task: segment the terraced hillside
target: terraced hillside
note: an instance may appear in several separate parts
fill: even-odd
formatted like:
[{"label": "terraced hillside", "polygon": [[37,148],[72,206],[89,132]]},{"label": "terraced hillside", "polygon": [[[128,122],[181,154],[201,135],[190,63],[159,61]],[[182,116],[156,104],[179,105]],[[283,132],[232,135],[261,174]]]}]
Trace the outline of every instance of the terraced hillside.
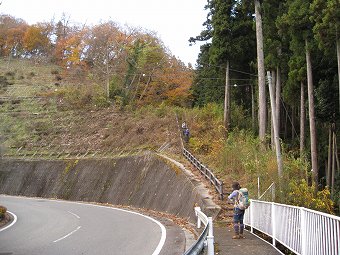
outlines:
[{"label": "terraced hillside", "polygon": [[94,93],[93,90],[101,90],[100,86],[90,79],[68,74],[53,65],[36,64],[28,61],[9,61],[1,60],[0,65],[0,118],[1,150],[3,155],[13,157],[36,157],[40,158],[85,157],[107,156],[135,152],[142,150],[156,150],[160,148],[177,154],[179,150],[178,130],[175,115],[163,107],[151,110],[146,108],[134,112],[123,110],[116,104],[110,103],[109,107],[98,107],[96,102],[103,102],[100,92]]}]

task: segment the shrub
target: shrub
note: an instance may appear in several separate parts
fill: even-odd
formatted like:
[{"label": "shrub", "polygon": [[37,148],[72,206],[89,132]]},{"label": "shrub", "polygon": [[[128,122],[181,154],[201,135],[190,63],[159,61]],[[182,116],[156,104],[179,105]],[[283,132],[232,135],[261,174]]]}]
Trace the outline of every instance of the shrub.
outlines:
[{"label": "shrub", "polygon": [[56,75],[55,78],[57,81],[61,81],[62,79],[63,78],[59,75]]},{"label": "shrub", "polygon": [[10,84],[7,79],[8,78],[4,76],[0,76],[0,88],[3,87],[5,88],[6,87],[9,85],[10,85]]},{"label": "shrub", "polygon": [[14,78],[15,74],[15,72],[13,72],[9,71],[5,73],[6,76],[10,76],[10,77]]},{"label": "shrub", "polygon": [[157,117],[162,118],[164,118],[165,117],[168,110],[167,111],[167,107],[165,103],[163,102],[157,107],[155,112]]},{"label": "shrub", "polygon": [[59,71],[55,69],[53,70],[51,70],[51,74],[55,75],[59,74]]},{"label": "shrub", "polygon": [[3,206],[0,206],[0,220],[2,220],[5,216],[5,214],[7,210],[7,208]]},{"label": "shrub", "polygon": [[315,195],[314,193],[315,189],[314,185],[308,187],[307,181],[303,180],[299,182],[293,180],[289,184],[289,191],[286,195],[286,202],[293,205],[307,208],[331,214],[334,214],[334,203],[331,199],[330,195],[330,191],[326,188],[320,191]]}]

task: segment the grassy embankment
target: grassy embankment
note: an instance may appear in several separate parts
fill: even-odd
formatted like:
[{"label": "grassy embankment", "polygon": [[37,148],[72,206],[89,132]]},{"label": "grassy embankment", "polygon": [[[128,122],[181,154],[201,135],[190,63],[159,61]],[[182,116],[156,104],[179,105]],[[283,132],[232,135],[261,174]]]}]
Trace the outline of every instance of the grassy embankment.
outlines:
[{"label": "grassy embankment", "polygon": [[157,109],[145,108],[133,112],[118,109],[113,106],[99,108],[98,103],[103,103],[104,90],[98,84],[86,77],[77,79],[65,73],[54,65],[35,65],[27,61],[15,61],[8,62],[0,61],[0,75],[3,81],[0,86],[0,114],[1,122],[0,127],[3,143],[3,153],[8,155],[35,156],[47,158],[51,157],[80,156],[106,156],[127,153],[134,153],[141,150],[158,150],[166,141],[171,145],[166,148],[170,152],[177,153],[178,143],[177,126],[173,112],[167,112],[163,106]]}]

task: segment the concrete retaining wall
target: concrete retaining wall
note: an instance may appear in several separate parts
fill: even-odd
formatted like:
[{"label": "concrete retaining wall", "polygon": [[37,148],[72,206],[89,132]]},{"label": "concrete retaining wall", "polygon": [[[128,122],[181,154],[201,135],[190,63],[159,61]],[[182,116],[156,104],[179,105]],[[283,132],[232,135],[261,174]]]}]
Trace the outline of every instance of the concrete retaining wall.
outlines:
[{"label": "concrete retaining wall", "polygon": [[125,205],[141,208],[145,208],[168,213],[182,217],[194,222],[195,218],[193,207],[197,204],[204,209],[210,210],[212,215],[216,215],[218,209],[211,205],[206,196],[201,194],[200,190],[189,177],[178,168],[165,163],[165,160],[154,154],[150,153],[142,156],[131,156],[122,158],[108,159],[58,160],[29,161],[4,159],[0,160],[0,193],[3,194],[62,199],[76,201],[85,201]]}]

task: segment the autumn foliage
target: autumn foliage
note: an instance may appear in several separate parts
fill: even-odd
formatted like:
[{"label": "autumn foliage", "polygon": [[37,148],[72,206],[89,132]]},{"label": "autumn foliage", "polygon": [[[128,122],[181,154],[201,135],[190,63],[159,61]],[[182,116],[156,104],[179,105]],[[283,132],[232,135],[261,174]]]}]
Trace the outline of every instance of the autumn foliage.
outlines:
[{"label": "autumn foliage", "polygon": [[189,89],[192,83],[192,69],[173,56],[163,43],[154,33],[137,28],[123,27],[111,21],[91,26],[71,24],[70,20],[64,16],[57,22],[52,21],[29,25],[24,21],[8,15],[0,15],[0,56],[34,59],[39,59],[43,61],[50,61],[58,64],[65,70],[63,75],[78,74],[77,79],[90,76],[95,84],[100,84],[107,97],[114,101],[120,101],[124,104],[140,105],[164,103],[183,106],[190,104],[190,94]]}]

